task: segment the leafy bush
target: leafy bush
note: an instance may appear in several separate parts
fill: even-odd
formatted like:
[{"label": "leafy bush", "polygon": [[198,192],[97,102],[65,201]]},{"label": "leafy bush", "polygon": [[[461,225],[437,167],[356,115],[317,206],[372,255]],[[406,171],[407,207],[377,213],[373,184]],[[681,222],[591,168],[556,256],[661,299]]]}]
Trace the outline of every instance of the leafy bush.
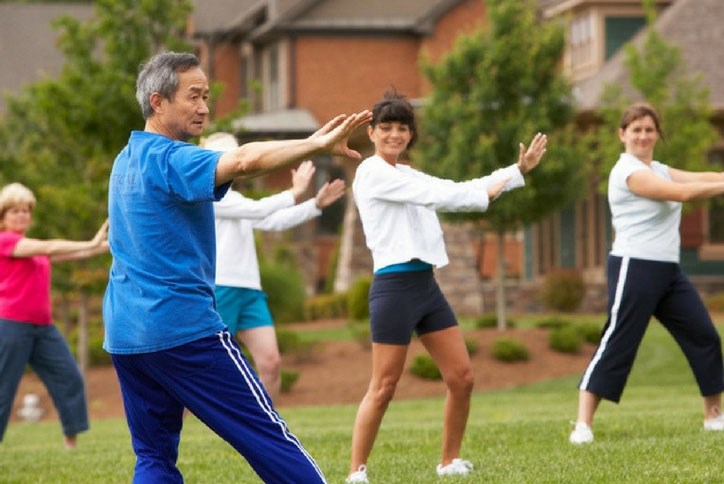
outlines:
[{"label": "leafy bush", "polygon": [[104,339],[103,335],[93,335],[89,336],[88,359],[88,364],[90,367],[107,366],[112,365],[112,360],[110,354],[102,348]]},{"label": "leafy bush", "polygon": [[416,356],[409,371],[413,374],[424,379],[437,380],[441,380],[442,376],[438,368],[429,354],[422,354],[417,356]]},{"label": "leafy bush", "polygon": [[352,320],[348,322],[348,326],[352,332],[354,340],[358,342],[363,348],[367,349],[371,349],[371,336],[369,322],[367,321],[356,321]]},{"label": "leafy bush", "polygon": [[464,338],[465,345],[468,353],[471,356],[477,353],[479,350],[480,345],[478,341],[474,339],[468,338]]},{"label": "leafy bush", "polygon": [[577,325],[577,329],[578,329],[584,341],[588,343],[594,344],[598,344],[600,340],[601,336],[601,328],[599,324],[593,323],[584,323]]},{"label": "leafy bush", "polygon": [[303,341],[298,333],[289,330],[277,329],[276,334],[279,351],[281,354],[290,353],[303,353],[311,349],[312,343],[308,341]]},{"label": "leafy bush", "polygon": [[500,361],[510,362],[519,361],[527,361],[529,358],[529,352],[524,344],[512,338],[504,337],[495,340],[492,349],[492,354],[494,358]]},{"label": "leafy bush", "polygon": [[[497,328],[497,313],[488,313],[483,315],[482,315],[475,320],[475,327],[478,329]],[[506,324],[508,328],[513,328],[517,325],[514,320],[510,318],[506,318]]]},{"label": "leafy bush", "polygon": [[259,262],[262,286],[268,297],[268,304],[274,320],[279,323],[303,320],[304,314],[304,302],[306,298],[303,279],[297,267],[286,262],[277,262],[265,260]]},{"label": "leafy bush", "polygon": [[347,316],[347,293],[337,293],[335,294],[323,294],[311,297],[305,301],[305,320],[339,318]]},{"label": "leafy bush", "polygon": [[578,353],[582,347],[583,341],[583,337],[580,329],[574,326],[567,326],[552,330],[549,335],[549,347],[556,351],[566,353]]},{"label": "leafy bush", "polygon": [[294,384],[298,380],[299,376],[299,372],[291,370],[287,370],[281,369],[281,393],[286,393],[290,392]]},{"label": "leafy bush", "polygon": [[555,316],[546,318],[537,322],[535,325],[537,328],[546,329],[556,329],[562,327],[569,326],[571,323],[571,321],[565,318]]},{"label": "leafy bush", "polygon": [[540,297],[541,301],[548,309],[565,312],[572,312],[578,309],[582,303],[585,292],[585,287],[583,279],[579,271],[571,269],[559,269],[549,272],[546,276],[541,292]]},{"label": "leafy bush", "polygon": [[724,312],[724,292],[720,292],[709,297],[706,301],[706,306],[710,312]]},{"label": "leafy bush", "polygon": [[369,291],[372,279],[370,276],[363,276],[354,281],[347,294],[347,304],[348,314],[350,318],[358,320],[369,318],[369,304],[368,300],[369,296]]}]

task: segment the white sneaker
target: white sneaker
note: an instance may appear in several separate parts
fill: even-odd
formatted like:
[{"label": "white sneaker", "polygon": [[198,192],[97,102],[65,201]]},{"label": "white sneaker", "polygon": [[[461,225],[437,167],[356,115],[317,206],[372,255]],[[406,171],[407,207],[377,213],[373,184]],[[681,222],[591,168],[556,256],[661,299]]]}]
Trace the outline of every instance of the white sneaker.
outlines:
[{"label": "white sneaker", "polygon": [[473,471],[473,466],[471,462],[458,458],[454,458],[451,463],[445,466],[438,464],[436,468],[437,474],[439,476],[463,476],[468,474]]},{"label": "white sneaker", "polygon": [[366,470],[366,465],[360,465],[357,471],[353,472],[346,478],[345,482],[349,484],[353,484],[358,483],[366,484],[369,482],[367,477]]},{"label": "white sneaker", "polygon": [[574,429],[571,433],[569,439],[570,443],[577,445],[586,444],[593,442],[594,438],[593,432],[589,426],[584,422],[580,421],[576,423]]},{"label": "white sneaker", "polygon": [[704,420],[704,430],[709,431],[724,431],[724,415],[719,415],[719,416],[712,418]]}]

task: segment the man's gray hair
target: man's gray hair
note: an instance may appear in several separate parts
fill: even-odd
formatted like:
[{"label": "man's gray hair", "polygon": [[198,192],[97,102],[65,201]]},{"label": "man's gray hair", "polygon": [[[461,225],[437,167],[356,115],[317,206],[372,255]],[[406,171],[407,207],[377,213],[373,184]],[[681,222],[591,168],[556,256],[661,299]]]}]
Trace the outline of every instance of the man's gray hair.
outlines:
[{"label": "man's gray hair", "polygon": [[151,58],[141,69],[137,79],[136,88],[136,97],[141,108],[144,119],[147,119],[154,113],[150,103],[150,97],[155,91],[166,99],[173,100],[179,85],[179,72],[184,72],[200,65],[200,61],[195,55],[188,53],[162,52]]}]

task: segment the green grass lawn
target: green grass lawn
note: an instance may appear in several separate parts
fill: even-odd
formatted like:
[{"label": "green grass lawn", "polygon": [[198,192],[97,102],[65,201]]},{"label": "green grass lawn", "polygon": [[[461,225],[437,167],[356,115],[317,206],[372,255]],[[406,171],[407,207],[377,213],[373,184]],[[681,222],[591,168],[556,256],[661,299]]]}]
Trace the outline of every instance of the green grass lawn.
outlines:
[{"label": "green grass lawn", "polygon": [[[693,377],[677,345],[658,324],[652,324],[643,344],[621,405],[602,403],[594,428],[596,440],[591,446],[573,447],[566,441],[576,412],[578,375],[515,389],[475,394],[462,456],[475,464],[476,472],[470,477],[444,480],[448,482],[541,483],[666,483],[670,482],[713,483],[724,482],[724,462],[719,461],[724,444],[724,433],[705,433],[702,429],[702,406]],[[11,424],[0,447],[0,483],[131,483],[134,459],[124,421],[120,420],[93,421],[91,431],[80,436],[78,449],[70,453],[62,448],[58,423]],[[368,465],[371,483],[441,483],[433,471],[439,457],[442,399],[394,401],[387,414]],[[356,406],[343,406],[282,409],[281,413],[324,470],[330,483],[342,483],[347,472],[351,431]],[[187,483],[260,482],[242,458],[192,416],[185,423],[178,463]]]}]

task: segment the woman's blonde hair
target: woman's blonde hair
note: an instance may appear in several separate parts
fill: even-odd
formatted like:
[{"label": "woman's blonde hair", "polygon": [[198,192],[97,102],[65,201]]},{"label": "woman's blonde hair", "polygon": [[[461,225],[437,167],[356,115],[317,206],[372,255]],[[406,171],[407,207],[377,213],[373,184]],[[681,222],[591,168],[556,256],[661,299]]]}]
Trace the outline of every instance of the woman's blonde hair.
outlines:
[{"label": "woman's blonde hair", "polygon": [[28,205],[31,211],[34,209],[36,203],[36,199],[32,191],[20,183],[12,183],[3,187],[0,191],[0,230],[4,230],[4,225],[2,221],[7,210],[20,205]]}]

